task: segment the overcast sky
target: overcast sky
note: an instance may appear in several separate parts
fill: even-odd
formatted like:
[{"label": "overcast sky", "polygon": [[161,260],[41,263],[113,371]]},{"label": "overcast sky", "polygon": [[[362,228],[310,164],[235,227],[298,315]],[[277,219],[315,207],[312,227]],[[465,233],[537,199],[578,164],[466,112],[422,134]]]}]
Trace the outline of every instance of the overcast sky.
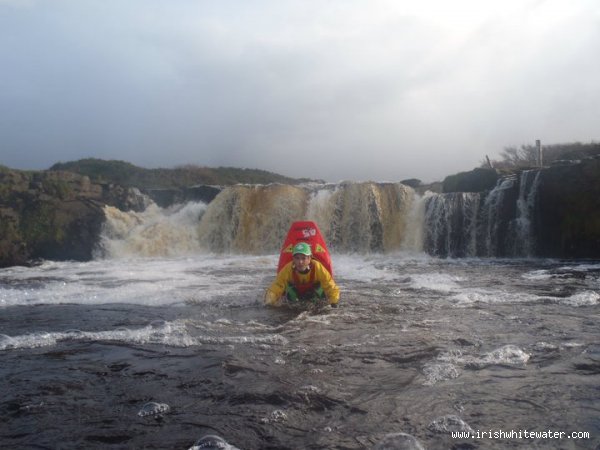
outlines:
[{"label": "overcast sky", "polygon": [[0,164],[19,169],[44,169],[55,163],[90,157],[124,160],[143,167],[173,167],[186,164],[259,168],[294,177],[320,178],[329,181],[352,180],[396,181],[415,177],[427,182],[478,166],[487,153],[494,160],[505,147],[533,144],[600,141],[600,0],[18,0],[0,0]]}]

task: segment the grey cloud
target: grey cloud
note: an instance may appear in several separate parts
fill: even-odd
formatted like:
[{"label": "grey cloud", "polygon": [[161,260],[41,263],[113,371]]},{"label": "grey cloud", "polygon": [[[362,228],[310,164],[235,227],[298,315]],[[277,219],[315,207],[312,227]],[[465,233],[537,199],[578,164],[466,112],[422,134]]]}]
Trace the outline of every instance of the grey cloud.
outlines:
[{"label": "grey cloud", "polygon": [[[429,181],[478,165],[485,155],[499,153],[504,146],[528,143],[538,138],[554,141],[597,139],[598,89],[599,6],[585,0],[526,3],[527,7],[513,6],[513,14],[490,14],[487,20],[463,35],[454,35],[442,17],[402,13],[397,3],[330,2],[294,1],[231,2],[157,1],[60,1],[52,2],[0,2],[0,56],[3,66],[0,75],[0,134],[4,137],[0,163],[15,167],[43,168],[59,160],[93,157],[124,159],[146,167],[198,164],[256,167],[291,175],[329,179],[399,179],[414,177]],[[541,17],[536,34],[526,30],[529,18]],[[550,14],[561,5],[572,14]],[[553,20],[551,32],[544,28],[544,20]]]}]

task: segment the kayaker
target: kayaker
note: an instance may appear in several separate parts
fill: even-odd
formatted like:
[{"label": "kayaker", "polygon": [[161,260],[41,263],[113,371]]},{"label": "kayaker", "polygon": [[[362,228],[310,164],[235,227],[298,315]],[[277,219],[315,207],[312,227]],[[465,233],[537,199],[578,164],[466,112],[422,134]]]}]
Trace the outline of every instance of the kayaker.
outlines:
[{"label": "kayaker", "polygon": [[289,302],[325,300],[333,307],[337,307],[340,296],[339,289],[329,272],[316,258],[312,258],[312,251],[309,243],[301,242],[294,246],[292,251],[293,259],[280,270],[275,280],[266,292],[264,301],[266,305],[279,306],[283,298]]}]

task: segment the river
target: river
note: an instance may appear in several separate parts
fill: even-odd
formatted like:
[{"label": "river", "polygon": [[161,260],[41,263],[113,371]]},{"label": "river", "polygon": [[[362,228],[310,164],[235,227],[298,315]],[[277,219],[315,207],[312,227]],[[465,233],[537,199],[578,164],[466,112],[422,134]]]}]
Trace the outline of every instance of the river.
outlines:
[{"label": "river", "polygon": [[[600,262],[491,258],[439,259],[417,252],[379,253],[333,253],[334,270],[342,292],[340,308],[315,311],[264,308],[261,295],[275,275],[277,256],[198,253],[185,256],[107,257],[84,263],[46,261],[31,268],[17,267],[0,270],[0,447],[9,449],[207,449],[211,448],[264,449],[595,449],[600,445],[600,347],[599,335]],[[223,439],[211,446],[198,440],[208,435]],[[452,437],[455,431],[472,433],[474,437]]]}]

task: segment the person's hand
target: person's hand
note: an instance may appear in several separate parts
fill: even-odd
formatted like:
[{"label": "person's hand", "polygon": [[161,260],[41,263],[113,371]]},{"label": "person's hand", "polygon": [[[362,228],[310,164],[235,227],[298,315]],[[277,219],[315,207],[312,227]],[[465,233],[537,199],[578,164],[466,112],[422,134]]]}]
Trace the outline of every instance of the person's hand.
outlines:
[{"label": "person's hand", "polygon": [[265,294],[264,303],[267,305],[275,305],[278,299],[277,295],[268,289]]}]

